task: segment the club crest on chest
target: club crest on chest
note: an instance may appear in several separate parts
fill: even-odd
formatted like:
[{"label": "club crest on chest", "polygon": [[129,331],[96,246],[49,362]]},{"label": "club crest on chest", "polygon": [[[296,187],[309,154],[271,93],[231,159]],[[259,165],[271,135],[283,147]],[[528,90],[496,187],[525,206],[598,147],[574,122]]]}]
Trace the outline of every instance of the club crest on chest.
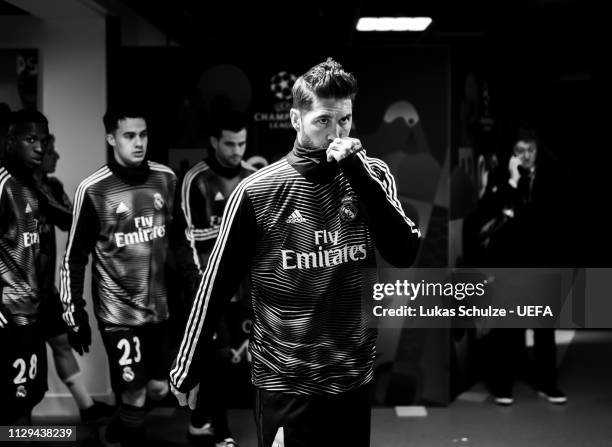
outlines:
[{"label": "club crest on chest", "polygon": [[352,221],[356,219],[358,215],[358,207],[357,198],[352,195],[348,195],[342,198],[339,213],[340,220],[343,222],[348,222]]},{"label": "club crest on chest", "polygon": [[156,210],[160,210],[164,205],[164,200],[160,193],[154,193],[153,197],[154,201],[154,206]]}]

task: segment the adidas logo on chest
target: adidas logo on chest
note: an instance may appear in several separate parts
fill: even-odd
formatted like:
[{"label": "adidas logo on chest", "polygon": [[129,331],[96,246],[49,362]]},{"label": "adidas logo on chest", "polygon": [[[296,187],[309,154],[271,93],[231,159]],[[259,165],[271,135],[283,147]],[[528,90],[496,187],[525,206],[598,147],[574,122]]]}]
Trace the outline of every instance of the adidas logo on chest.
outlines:
[{"label": "adidas logo on chest", "polygon": [[116,209],[116,214],[122,214],[127,212],[130,211],[130,210],[124,202],[121,202]]},{"label": "adidas logo on chest", "polygon": [[301,215],[300,211],[296,210],[293,211],[293,212],[286,221],[286,223],[294,224],[298,223],[302,223],[306,222],[306,219]]}]

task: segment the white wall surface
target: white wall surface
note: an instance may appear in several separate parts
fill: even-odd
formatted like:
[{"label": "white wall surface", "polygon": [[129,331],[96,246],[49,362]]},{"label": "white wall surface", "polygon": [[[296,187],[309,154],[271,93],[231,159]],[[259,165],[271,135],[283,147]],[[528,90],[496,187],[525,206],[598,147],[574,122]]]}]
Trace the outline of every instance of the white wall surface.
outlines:
[{"label": "white wall surface", "polygon": [[[106,109],[105,19],[103,13],[87,7],[82,2],[63,0],[49,2],[45,0],[24,2],[16,0],[11,2],[23,9],[38,4],[70,5],[68,14],[59,14],[57,9],[46,17],[10,16],[0,16],[0,48],[37,48],[39,57],[39,104],[42,111],[49,119],[51,132],[56,135],[56,148],[61,156],[56,174],[63,182],[67,193],[72,198],[79,182],[105,162],[105,148],[102,116]],[[92,351],[84,357],[77,356],[88,390],[95,396],[110,396],[110,386],[106,356],[92,312],[89,267],[85,285],[85,292],[93,337]],[[49,391],[46,398],[35,410],[35,414],[75,414],[76,406],[72,400],[58,398],[69,395],[67,389],[56,376],[52,357],[49,353]],[[67,234],[58,232],[58,257],[64,254]]]}]

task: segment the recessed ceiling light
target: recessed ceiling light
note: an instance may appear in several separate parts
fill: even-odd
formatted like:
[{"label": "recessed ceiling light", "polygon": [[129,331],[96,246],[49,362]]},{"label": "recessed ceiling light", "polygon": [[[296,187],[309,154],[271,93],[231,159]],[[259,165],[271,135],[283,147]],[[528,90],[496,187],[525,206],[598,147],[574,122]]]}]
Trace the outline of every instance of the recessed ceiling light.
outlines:
[{"label": "recessed ceiling light", "polygon": [[361,17],[356,26],[356,30],[365,32],[374,31],[407,31],[418,32],[423,31],[432,23],[432,19],[429,17]]}]

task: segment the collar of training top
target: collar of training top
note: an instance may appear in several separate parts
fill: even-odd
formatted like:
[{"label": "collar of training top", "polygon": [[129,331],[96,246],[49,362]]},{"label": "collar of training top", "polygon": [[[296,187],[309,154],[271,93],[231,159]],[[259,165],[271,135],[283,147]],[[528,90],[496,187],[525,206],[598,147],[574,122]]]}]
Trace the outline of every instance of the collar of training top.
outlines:
[{"label": "collar of training top", "polygon": [[334,160],[327,163],[326,156],[326,149],[312,148],[307,148],[300,145],[296,138],[293,148],[287,156],[288,163],[301,175],[308,180],[317,183],[330,183],[340,171],[338,163]]},{"label": "collar of training top", "polygon": [[4,166],[9,173],[15,178],[23,183],[31,186],[35,184],[33,173],[34,173],[34,169],[28,167],[23,164],[18,162],[14,160],[9,156],[5,156],[5,158],[1,160],[0,165]]},{"label": "collar of training top", "polygon": [[214,154],[213,154],[208,157],[205,161],[210,168],[218,175],[227,178],[235,178],[240,174],[242,167],[241,163],[234,167],[226,167],[221,165]]},{"label": "collar of training top", "polygon": [[147,180],[150,170],[148,162],[145,159],[140,165],[133,167],[127,167],[121,166],[113,157],[109,159],[108,164],[109,169],[118,177],[129,184],[139,184],[143,183]]}]

